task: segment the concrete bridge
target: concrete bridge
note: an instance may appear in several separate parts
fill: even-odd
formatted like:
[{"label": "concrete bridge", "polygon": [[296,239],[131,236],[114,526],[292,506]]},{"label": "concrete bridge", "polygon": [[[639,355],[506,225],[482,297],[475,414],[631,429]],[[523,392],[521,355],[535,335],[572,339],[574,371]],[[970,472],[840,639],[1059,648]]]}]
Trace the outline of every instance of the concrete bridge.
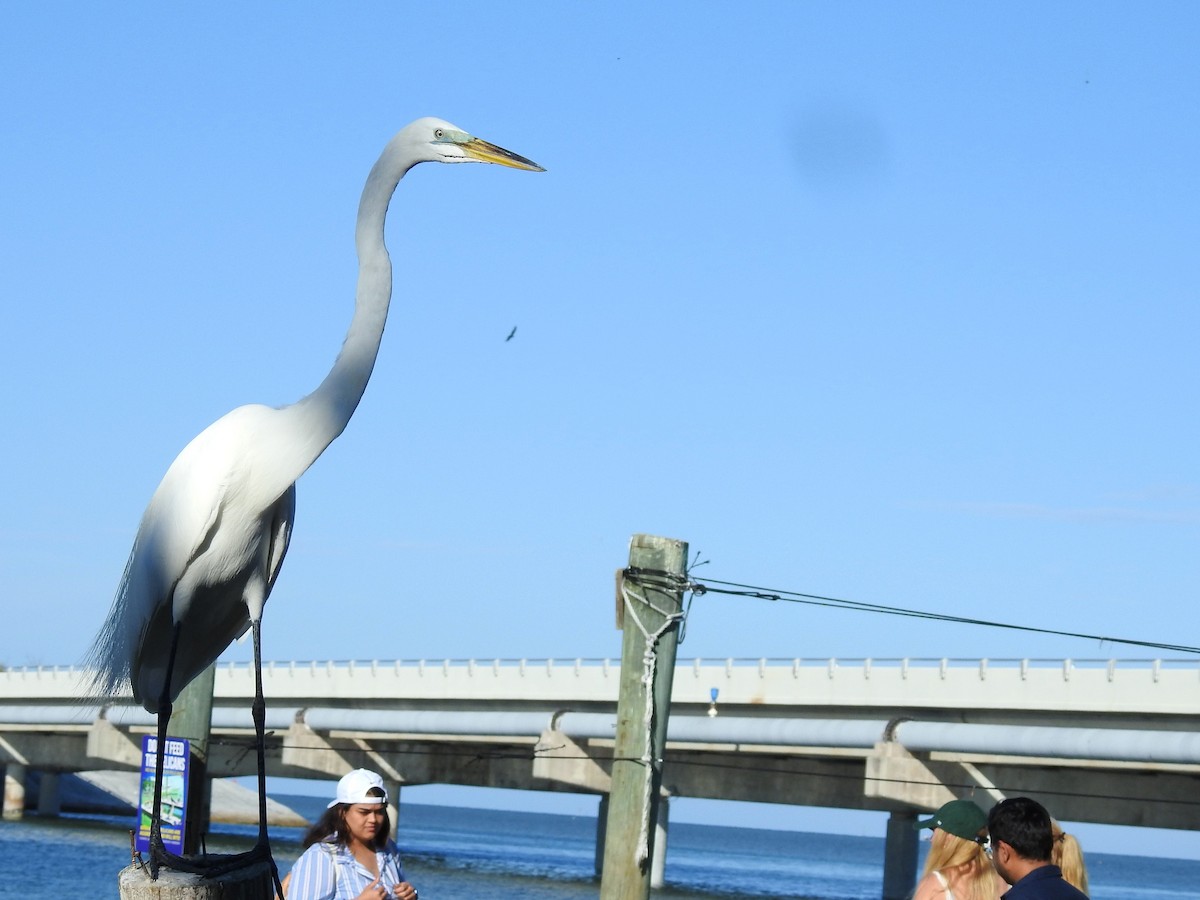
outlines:
[{"label": "concrete bridge", "polygon": [[[694,659],[676,666],[663,781],[666,795],[889,811],[884,897],[904,896],[913,885],[917,854],[913,819],[955,797],[973,796],[985,809],[1001,796],[1033,795],[1063,820],[1200,830],[1200,660]],[[397,788],[405,784],[442,783],[597,794],[604,809],[611,769],[620,662],[601,659],[274,662],[263,673],[268,707],[268,774],[331,779],[358,765],[376,769]],[[26,771],[54,773],[140,768],[140,737],[153,729],[153,716],[124,702],[89,703],[82,699],[86,673],[71,668],[37,667],[0,672],[0,761],[6,765],[6,814],[14,813]],[[254,772],[249,710],[254,674],[245,664],[221,664],[216,675],[209,773],[218,778]]]}]

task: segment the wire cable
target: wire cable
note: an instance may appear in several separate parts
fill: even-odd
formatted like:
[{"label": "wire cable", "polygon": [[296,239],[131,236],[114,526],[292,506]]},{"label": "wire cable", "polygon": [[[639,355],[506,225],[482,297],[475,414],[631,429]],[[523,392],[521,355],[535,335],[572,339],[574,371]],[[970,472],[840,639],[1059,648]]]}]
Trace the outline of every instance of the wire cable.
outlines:
[{"label": "wire cable", "polygon": [[902,607],[848,600],[815,594],[768,588],[712,578],[689,583],[687,589],[695,594],[713,593],[830,608],[836,608],[913,618],[1081,639],[1192,654],[1200,654],[1200,647],[1176,643],[1142,640],[1053,629],[917,610]]}]

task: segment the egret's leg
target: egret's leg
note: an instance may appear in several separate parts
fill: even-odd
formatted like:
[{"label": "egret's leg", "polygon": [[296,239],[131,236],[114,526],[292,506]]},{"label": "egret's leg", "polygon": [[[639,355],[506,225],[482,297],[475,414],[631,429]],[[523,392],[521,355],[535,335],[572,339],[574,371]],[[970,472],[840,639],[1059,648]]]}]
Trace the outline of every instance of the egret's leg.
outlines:
[{"label": "egret's leg", "polygon": [[256,692],[252,708],[252,717],[255,728],[259,801],[259,843],[263,845],[268,844],[267,825],[267,812],[265,782],[265,699],[262,685],[260,625],[259,621],[253,621],[252,631]]},{"label": "egret's leg", "polygon": [[151,880],[156,880],[160,861],[167,857],[161,834],[161,800],[164,769],[164,757],[168,726],[173,707],[171,697],[171,684],[177,647],[179,639],[179,626],[176,625],[172,633],[171,644],[162,693],[159,698],[157,730],[157,746],[153,803],[151,811],[150,858]]},{"label": "egret's leg", "polygon": [[170,689],[179,637],[179,626],[174,631],[167,670],[167,683],[160,698],[158,730],[159,750],[156,761],[156,781],[150,852],[151,877],[156,880],[159,866],[211,878],[231,873],[261,862],[264,857],[269,861],[276,892],[282,896],[277,868],[271,855],[267,839],[266,823],[265,764],[265,708],[261,680],[261,660],[259,627],[256,621],[253,626],[256,685],[256,698],[252,711],[256,732],[260,801],[260,833],[258,843],[249,851],[232,855],[194,858],[188,858],[168,852],[162,842],[158,809],[161,802],[161,789],[163,770],[163,757],[172,705]]},{"label": "egret's leg", "polygon": [[282,898],[283,892],[277,867],[270,852],[267,824],[267,798],[265,780],[265,700],[262,683],[261,658],[261,622],[255,618],[252,622],[252,633],[256,692],[252,710],[252,716],[255,727],[258,775],[259,813],[259,830],[258,847],[264,851],[269,862],[277,896]]}]

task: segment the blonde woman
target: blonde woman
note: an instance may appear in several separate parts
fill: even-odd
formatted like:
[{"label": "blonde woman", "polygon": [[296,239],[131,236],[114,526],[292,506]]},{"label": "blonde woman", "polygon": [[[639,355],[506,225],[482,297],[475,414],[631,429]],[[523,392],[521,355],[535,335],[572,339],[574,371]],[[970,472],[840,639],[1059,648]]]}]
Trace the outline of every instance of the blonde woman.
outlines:
[{"label": "blonde woman", "polygon": [[955,800],[944,805],[929,819],[918,821],[914,827],[934,829],[922,876],[914,891],[913,900],[997,900],[1007,888],[994,869],[985,851],[987,818],[984,812],[970,800]]},{"label": "blonde woman", "polygon": [[1052,830],[1054,841],[1051,854],[1051,863],[1061,869],[1063,879],[1084,893],[1088,894],[1088,876],[1081,847],[1074,836],[1065,832],[1057,821],[1052,819]]}]

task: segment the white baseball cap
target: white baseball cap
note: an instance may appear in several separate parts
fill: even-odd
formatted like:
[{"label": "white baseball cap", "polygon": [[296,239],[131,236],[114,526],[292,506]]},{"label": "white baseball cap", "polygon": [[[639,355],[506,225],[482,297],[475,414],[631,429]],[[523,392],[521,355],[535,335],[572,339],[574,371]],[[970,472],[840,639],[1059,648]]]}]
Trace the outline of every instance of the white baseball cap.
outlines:
[{"label": "white baseball cap", "polygon": [[[351,771],[340,779],[337,786],[336,799],[328,804],[326,808],[332,808],[339,804],[387,804],[387,792],[380,775],[362,768]],[[373,788],[382,791],[382,796],[371,795],[367,792]]]}]

